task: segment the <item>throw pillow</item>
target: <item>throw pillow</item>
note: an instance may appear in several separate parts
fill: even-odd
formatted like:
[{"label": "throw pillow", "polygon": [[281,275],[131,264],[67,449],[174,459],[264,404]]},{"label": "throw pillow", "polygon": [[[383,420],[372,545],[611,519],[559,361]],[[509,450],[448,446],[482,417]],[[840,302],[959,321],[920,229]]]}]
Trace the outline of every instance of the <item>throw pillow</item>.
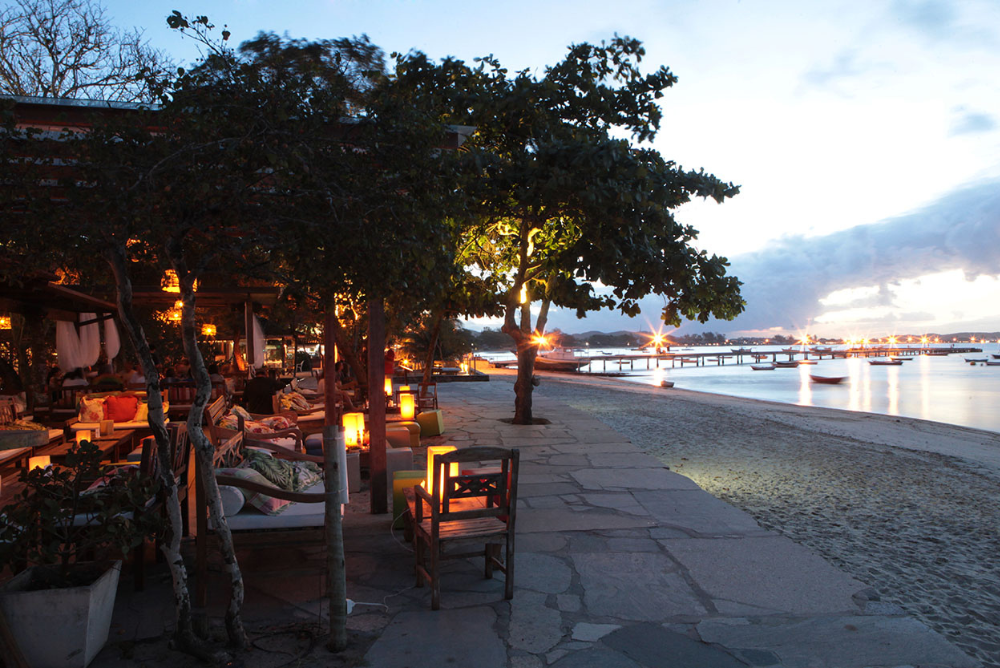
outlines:
[{"label": "throw pillow", "polygon": [[322,479],[322,473],[318,466],[311,462],[293,462],[274,457],[269,454],[256,450],[246,450],[244,464],[261,474],[274,485],[282,489],[293,492],[301,491]]},{"label": "throw pillow", "polygon": [[99,422],[105,419],[104,414],[104,398],[98,398],[91,399],[83,396],[80,400],[80,409],[79,418],[80,422]]},{"label": "throw pillow", "polygon": [[133,420],[136,422],[148,422],[148,404],[144,402],[140,402],[137,406],[136,412]]},{"label": "throw pillow", "polygon": [[220,485],[219,490],[222,502],[224,516],[231,517],[239,513],[244,506],[246,502],[243,492],[240,488],[224,485]]},{"label": "throw pillow", "polygon": [[[279,515],[292,501],[275,498],[261,492],[257,492],[239,488],[243,495],[246,503],[267,515]],[[265,486],[276,487],[256,470],[249,468],[224,468],[215,470],[217,475],[226,475],[257,483]]]},{"label": "throw pillow", "polygon": [[105,418],[118,422],[130,422],[136,417],[138,402],[138,398],[134,396],[110,396],[104,401]]}]

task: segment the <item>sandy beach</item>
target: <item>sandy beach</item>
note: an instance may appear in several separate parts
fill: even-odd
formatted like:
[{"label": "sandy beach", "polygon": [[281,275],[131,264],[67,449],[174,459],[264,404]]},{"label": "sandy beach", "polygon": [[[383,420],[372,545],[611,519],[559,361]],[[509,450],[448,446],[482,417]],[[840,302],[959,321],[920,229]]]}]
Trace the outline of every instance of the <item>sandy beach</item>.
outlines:
[{"label": "sandy beach", "polygon": [[[874,589],[884,603],[898,605],[987,666],[1000,667],[1000,579],[998,523],[1000,516],[1000,434],[911,419],[787,405],[672,389],[648,388],[614,379],[540,373],[542,383],[535,393],[586,411],[715,496],[750,513],[762,525],[799,542]],[[511,382],[510,374],[490,372],[498,382]]]}]

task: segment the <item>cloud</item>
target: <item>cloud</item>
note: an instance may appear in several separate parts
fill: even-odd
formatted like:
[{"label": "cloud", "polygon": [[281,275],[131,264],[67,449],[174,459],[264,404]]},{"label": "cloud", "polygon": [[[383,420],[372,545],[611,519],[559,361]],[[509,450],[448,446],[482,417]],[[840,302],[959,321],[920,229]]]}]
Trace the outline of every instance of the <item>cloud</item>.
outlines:
[{"label": "cloud", "polygon": [[[748,305],[745,313],[731,323],[724,323],[726,330],[750,330],[778,326],[792,329],[805,326],[824,311],[832,310],[820,301],[836,291],[880,286],[875,294],[862,294],[855,300],[836,305],[837,309],[872,309],[892,305],[892,285],[902,280],[912,280],[933,273],[961,270],[969,281],[981,275],[994,276],[1000,274],[1000,181],[992,181],[957,191],[918,212],[817,237],[787,237],[758,252],[732,258],[732,272],[744,282],[742,292]],[[722,323],[710,323],[708,327],[717,329]]]},{"label": "cloud", "polygon": [[828,89],[839,90],[839,84],[865,76],[871,72],[873,66],[860,64],[857,52],[853,49],[846,49],[837,54],[832,64],[825,66],[815,66],[802,76],[805,85]]},{"label": "cloud", "polygon": [[988,132],[993,130],[998,126],[993,116],[985,113],[968,111],[964,108],[960,108],[955,111],[960,115],[953,121],[949,135],[952,136]]},{"label": "cloud", "polygon": [[891,6],[890,16],[902,25],[915,31],[933,43],[949,43],[961,48],[995,47],[997,43],[996,35],[981,26],[990,24],[991,8],[989,3],[976,3],[965,0],[958,2],[951,0],[898,0]]}]

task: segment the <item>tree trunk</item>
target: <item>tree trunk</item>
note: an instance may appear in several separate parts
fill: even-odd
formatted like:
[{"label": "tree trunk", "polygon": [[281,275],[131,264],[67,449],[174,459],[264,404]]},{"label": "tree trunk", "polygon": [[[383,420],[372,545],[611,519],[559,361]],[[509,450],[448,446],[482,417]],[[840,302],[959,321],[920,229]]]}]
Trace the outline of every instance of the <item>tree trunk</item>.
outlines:
[{"label": "tree trunk", "polygon": [[[341,325],[338,318],[327,318],[326,322],[331,328],[335,338],[339,353],[351,368],[359,384],[363,388],[367,388],[368,380],[366,368],[361,362],[349,339],[348,334]],[[328,373],[324,365],[324,377],[328,379],[332,377],[332,368]],[[365,393],[370,396],[370,393]]]},{"label": "tree trunk", "polygon": [[230,579],[231,595],[225,618],[225,623],[230,644],[244,650],[249,644],[240,613],[245,595],[244,584],[236,556],[232,536],[224,516],[219,488],[214,473],[214,447],[205,434],[202,425],[203,412],[211,392],[211,382],[196,340],[194,277],[186,268],[179,240],[175,239],[168,243],[168,253],[172,266],[179,278],[183,306],[181,323],[183,344],[196,384],[196,394],[187,420],[189,436],[199,464],[198,470],[204,490],[209,512],[218,536],[224,564]]},{"label": "tree trunk", "polygon": [[384,302],[380,299],[373,299],[368,302],[369,313],[368,362],[368,378],[370,391],[368,396],[369,408],[369,428],[370,508],[372,514],[382,514],[388,512],[387,501],[386,436],[386,398],[383,391],[385,375],[384,368],[385,324]]},{"label": "tree trunk", "polygon": [[433,367],[434,355],[444,318],[444,312],[436,314],[434,324],[429,342],[429,346],[423,372],[423,383],[430,383],[433,373]]},{"label": "tree trunk", "polygon": [[196,635],[193,628],[191,599],[186,569],[180,551],[181,539],[183,532],[183,520],[170,450],[169,436],[165,424],[157,370],[141,325],[133,309],[132,286],[124,255],[116,250],[110,250],[105,254],[115,277],[119,317],[128,338],[137,352],[147,383],[148,422],[157,444],[159,480],[162,487],[169,524],[169,533],[161,543],[161,548],[171,573],[175,604],[176,622],[174,641],[179,650],[207,661],[223,662],[228,656],[216,652]]},{"label": "tree trunk", "polygon": [[532,397],[534,386],[534,377],[533,373],[534,363],[538,351],[537,346],[530,345],[523,347],[519,346],[517,353],[517,378],[514,385],[515,395],[515,414],[513,420],[513,424],[524,425],[533,424]]},{"label": "tree trunk", "polygon": [[48,360],[50,349],[45,325],[41,312],[33,312],[25,315],[25,320],[28,331],[28,337],[31,343],[31,364],[30,383],[27,388],[28,410],[33,412],[41,397],[48,391],[47,384]]}]

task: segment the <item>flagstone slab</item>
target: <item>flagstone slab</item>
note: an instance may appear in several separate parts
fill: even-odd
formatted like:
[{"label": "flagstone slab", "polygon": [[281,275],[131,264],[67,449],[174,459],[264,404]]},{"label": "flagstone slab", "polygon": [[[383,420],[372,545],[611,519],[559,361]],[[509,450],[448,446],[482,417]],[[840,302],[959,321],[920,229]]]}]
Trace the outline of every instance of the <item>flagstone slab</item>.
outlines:
[{"label": "flagstone slab", "polygon": [[587,458],[592,466],[596,468],[647,468],[656,469],[663,468],[663,463],[648,454],[637,452],[622,452],[618,453],[599,453],[589,454]]},{"label": "flagstone slab", "polygon": [[605,645],[650,668],[746,668],[746,664],[736,659],[724,650],[693,639],[680,633],[666,629],[657,624],[644,623],[627,626],[610,634],[602,640]]},{"label": "flagstone slab", "polygon": [[682,564],[699,587],[713,598],[794,614],[816,614],[855,613],[859,610],[852,596],[866,586],[834,567],[806,548],[782,536],[773,535],[762,537],[699,539],[665,539],[660,541],[671,555]]},{"label": "flagstone slab", "polygon": [[761,528],[750,515],[720,500],[708,493],[699,490],[636,490],[631,496],[656,519],[661,527],[680,528],[691,534],[701,536],[722,536],[767,535],[767,531]]},{"label": "flagstone slab", "polygon": [[705,620],[696,626],[702,640],[731,648],[769,650],[779,657],[782,668],[864,668],[870,666],[932,665],[953,668],[974,668],[980,664],[951,645],[942,637],[914,619],[902,617],[846,616],[791,620],[770,618]]},{"label": "flagstone slab", "polygon": [[550,664],[551,668],[642,668],[644,667],[620,653],[604,648],[600,648],[568,653],[558,660]]},{"label": "flagstone slab", "polygon": [[569,454],[613,453],[635,453],[639,451],[635,446],[618,436],[605,442],[582,442],[563,444],[553,444],[552,449]]},{"label": "flagstone slab", "polygon": [[665,621],[678,617],[706,615],[706,610],[677,567],[667,556],[661,553],[603,553],[573,553],[572,559],[584,590],[584,602],[591,617],[609,617],[624,620],[649,621]]},{"label": "flagstone slab", "polygon": [[496,615],[492,608],[486,606],[456,610],[399,612],[364,656],[369,665],[384,668],[411,668],[415,666],[475,665],[479,668],[504,668],[508,665],[506,647],[495,631]]},{"label": "flagstone slab", "polygon": [[568,507],[564,509],[531,509],[517,516],[517,533],[526,533],[558,531],[593,531],[610,529],[652,527],[655,523],[647,518],[585,508],[575,511]]},{"label": "flagstone slab", "polygon": [[519,498],[530,498],[544,496],[558,496],[570,494],[574,494],[579,491],[578,485],[568,482],[554,482],[539,484],[535,483],[529,484],[525,484],[519,481],[517,492]]},{"label": "flagstone slab", "polygon": [[561,594],[569,588],[572,580],[572,571],[564,560],[550,555],[527,552],[519,552],[516,556],[516,578],[515,582],[517,587],[550,594]]},{"label": "flagstone slab", "polygon": [[[511,603],[511,614],[508,643],[510,647],[536,654],[547,652],[561,641],[563,634],[561,627],[562,617],[560,612],[545,605],[546,595],[529,591],[518,591]],[[442,665],[433,663],[421,665]]]},{"label": "flagstone slab", "polygon": [[698,486],[690,479],[665,469],[588,469],[574,472],[569,474],[586,489],[615,491],[684,489],[691,490],[701,490]]}]

